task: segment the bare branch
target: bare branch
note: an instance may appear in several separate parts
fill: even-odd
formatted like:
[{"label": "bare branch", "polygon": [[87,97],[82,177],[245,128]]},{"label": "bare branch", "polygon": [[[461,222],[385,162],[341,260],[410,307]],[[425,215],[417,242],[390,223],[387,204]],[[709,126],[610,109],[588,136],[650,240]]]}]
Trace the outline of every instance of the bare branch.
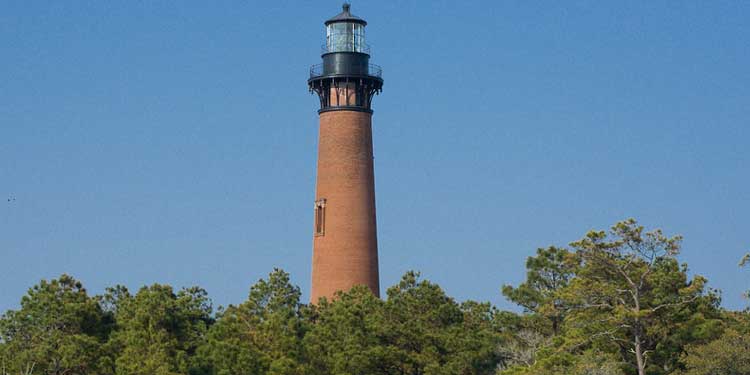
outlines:
[{"label": "bare branch", "polygon": [[647,310],[653,313],[663,308],[677,306],[684,305],[693,302],[698,299],[701,295],[694,295],[692,298],[685,300],[679,302],[662,304],[654,307],[654,308]]}]

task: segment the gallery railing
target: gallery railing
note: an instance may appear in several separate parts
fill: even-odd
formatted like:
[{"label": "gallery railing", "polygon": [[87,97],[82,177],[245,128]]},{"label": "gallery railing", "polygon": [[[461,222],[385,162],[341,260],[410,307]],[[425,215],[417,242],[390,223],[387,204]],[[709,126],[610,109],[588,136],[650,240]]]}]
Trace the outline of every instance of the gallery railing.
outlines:
[{"label": "gallery railing", "polygon": [[[373,64],[369,64],[358,71],[357,72],[357,67],[353,67],[354,71],[350,70],[348,73],[352,75],[372,76],[382,78],[382,69],[379,65]],[[315,64],[310,69],[310,78],[314,78],[319,77],[324,75],[324,68],[323,64]]]}]

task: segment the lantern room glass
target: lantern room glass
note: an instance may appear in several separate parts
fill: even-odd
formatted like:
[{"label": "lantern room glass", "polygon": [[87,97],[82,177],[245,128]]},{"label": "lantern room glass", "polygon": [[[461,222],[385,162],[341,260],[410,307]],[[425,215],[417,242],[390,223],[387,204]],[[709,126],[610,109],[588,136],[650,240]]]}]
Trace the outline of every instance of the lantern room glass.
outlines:
[{"label": "lantern room glass", "polygon": [[327,25],[326,30],[326,48],[327,52],[354,52],[367,53],[366,49],[364,25],[358,23],[342,22],[338,22]]}]

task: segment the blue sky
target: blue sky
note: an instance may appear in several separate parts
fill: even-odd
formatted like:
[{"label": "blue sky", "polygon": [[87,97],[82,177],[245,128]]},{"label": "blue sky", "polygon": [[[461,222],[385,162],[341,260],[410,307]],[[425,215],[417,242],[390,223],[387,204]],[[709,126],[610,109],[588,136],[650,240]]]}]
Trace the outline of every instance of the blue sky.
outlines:
[{"label": "blue sky", "polygon": [[[604,228],[632,216],[648,227],[686,236],[681,259],[723,293],[723,306],[737,309],[747,305],[740,293],[750,287],[750,272],[736,266],[743,253],[750,250],[750,104],[750,2],[452,1],[354,1],[351,12],[368,20],[367,35],[373,62],[384,66],[385,90],[373,103],[377,206],[382,285],[392,286],[406,270],[417,269],[459,299],[489,300],[503,308],[513,308],[500,294],[500,286],[524,279],[524,260],[539,247],[568,244],[594,228]],[[134,289],[155,282],[206,288],[217,306],[244,301],[250,285],[276,267],[283,267],[309,295],[318,103],[305,87],[309,65],[319,63],[324,20],[340,11],[340,1],[131,2],[51,2],[5,1],[0,18],[0,211],[0,311],[16,307],[25,290],[40,280],[68,273],[82,280],[93,294],[118,283]]]}]

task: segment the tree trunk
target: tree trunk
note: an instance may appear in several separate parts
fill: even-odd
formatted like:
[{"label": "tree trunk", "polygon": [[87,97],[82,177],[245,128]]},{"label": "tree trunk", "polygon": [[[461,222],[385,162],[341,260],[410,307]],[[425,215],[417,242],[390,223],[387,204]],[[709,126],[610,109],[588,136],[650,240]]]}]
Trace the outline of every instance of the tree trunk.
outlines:
[{"label": "tree trunk", "polygon": [[635,347],[635,352],[638,370],[638,375],[645,375],[645,363],[642,350],[640,334],[636,332],[634,341]]},{"label": "tree trunk", "polygon": [[645,359],[643,353],[641,335],[643,331],[641,326],[639,317],[640,315],[640,291],[631,281],[631,285],[634,289],[632,293],[635,305],[635,320],[633,326],[635,352],[638,370],[638,375],[645,375]]}]

